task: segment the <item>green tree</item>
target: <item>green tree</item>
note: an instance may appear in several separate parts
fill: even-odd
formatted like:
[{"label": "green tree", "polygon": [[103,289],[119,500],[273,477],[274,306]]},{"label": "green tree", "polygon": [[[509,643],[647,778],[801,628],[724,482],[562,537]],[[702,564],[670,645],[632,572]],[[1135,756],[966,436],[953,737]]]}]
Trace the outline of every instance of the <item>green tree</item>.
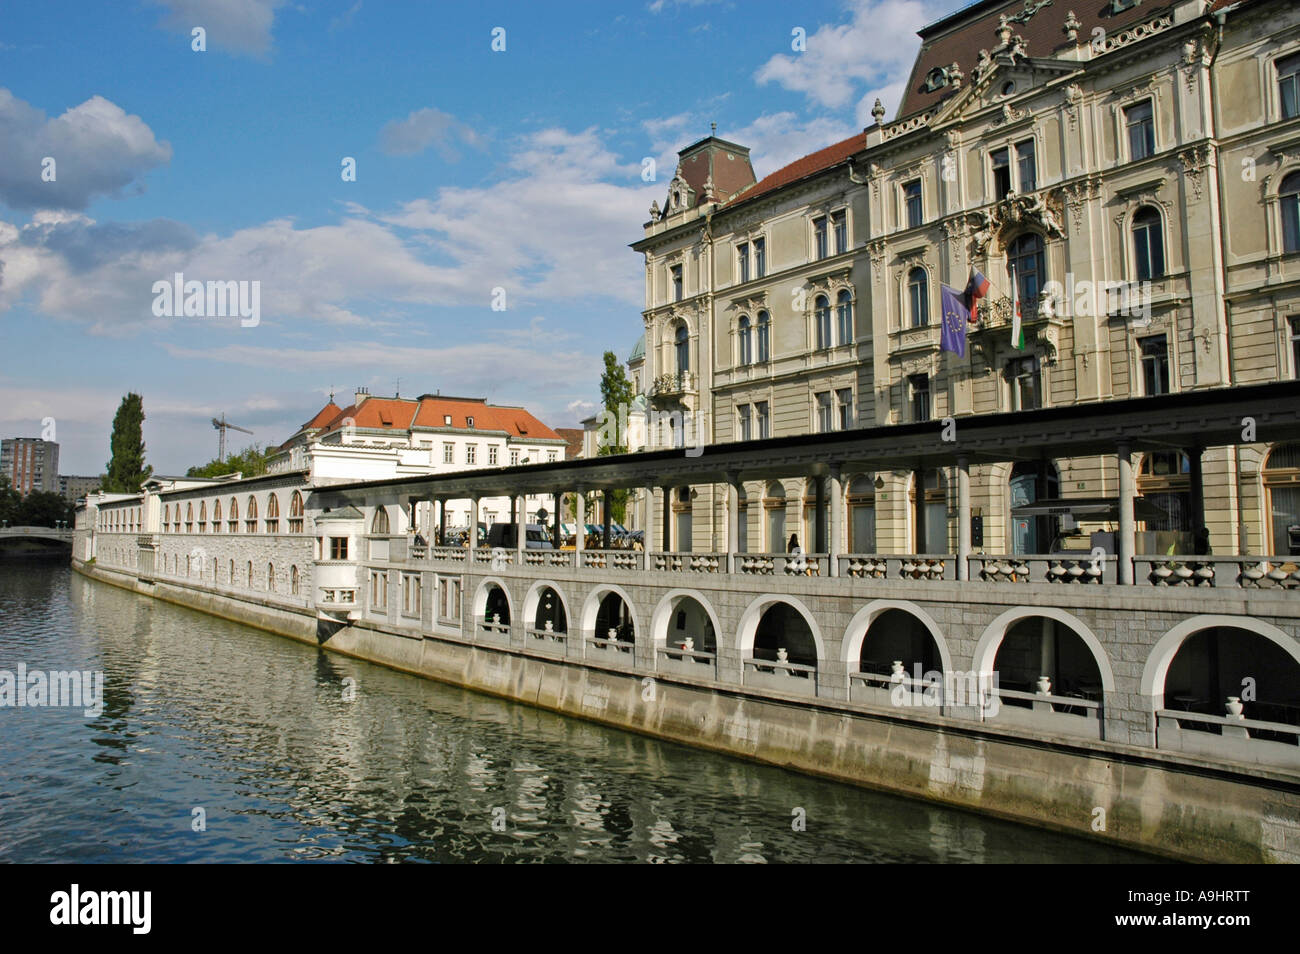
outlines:
[{"label": "green tree", "polygon": [[260,476],[266,474],[271,451],[255,444],[227,458],[224,462],[214,459],[201,466],[190,467],[185,474],[189,477],[210,478],[239,472],[246,478]]},{"label": "green tree", "polygon": [[140,485],[152,475],[152,467],[145,464],[145,446],[142,430],[144,417],[142,396],[129,392],[123,399],[115,416],[110,442],[111,458],[107,465],[107,471],[101,482],[101,490],[112,493],[137,493],[140,489]]},{"label": "green tree", "polygon": [[21,503],[21,495],[13,488],[10,480],[6,475],[0,474],[0,521],[6,522],[11,526],[22,525],[18,519]]},{"label": "green tree", "polygon": [[[607,350],[604,354],[604,371],[600,384],[604,416],[602,432],[607,437],[601,441],[598,456],[628,453],[626,428],[627,421],[632,409],[633,389],[622,364],[614,352]],[[625,488],[612,492],[610,512],[614,522],[621,523],[625,521],[629,493]]]},{"label": "green tree", "polygon": [[71,526],[74,518],[74,507],[61,494],[43,491],[33,491],[21,500],[17,509],[16,517],[11,521],[12,525],[54,527],[59,520]]}]

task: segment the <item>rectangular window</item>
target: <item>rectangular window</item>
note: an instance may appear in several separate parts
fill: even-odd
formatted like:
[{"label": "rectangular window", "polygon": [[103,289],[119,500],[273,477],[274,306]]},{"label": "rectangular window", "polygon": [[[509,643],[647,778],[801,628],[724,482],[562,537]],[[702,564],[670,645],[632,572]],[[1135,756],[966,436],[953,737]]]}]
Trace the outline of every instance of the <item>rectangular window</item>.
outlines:
[{"label": "rectangular window", "polygon": [[465,463],[471,465],[476,463],[477,451],[477,444],[466,444],[466,454]]},{"label": "rectangular window", "polygon": [[330,560],[348,560],[348,537],[330,537]]},{"label": "rectangular window", "polygon": [[672,301],[681,301],[683,297],[683,269],[681,265],[674,265],[670,267],[670,279],[672,290]]},{"label": "rectangular window", "polygon": [[912,228],[919,227],[923,222],[922,195],[920,180],[913,180],[903,186],[907,227]]},{"label": "rectangular window", "polygon": [[995,199],[1000,200],[1006,197],[1012,189],[1009,151],[1004,148],[995,151],[991,154]]},{"label": "rectangular window", "polygon": [[751,440],[753,436],[752,431],[752,410],[750,405],[741,405],[737,408],[739,424],[739,440],[744,441]]},{"label": "rectangular window", "polygon": [[1139,339],[1144,389],[1144,395],[1151,396],[1169,393],[1169,369],[1166,338],[1163,334]]},{"label": "rectangular window", "polygon": [[931,417],[929,376],[925,374],[917,374],[908,376],[912,417],[912,422],[920,422],[929,421]]},{"label": "rectangular window", "polygon": [[1279,96],[1282,120],[1300,117],[1300,54],[1294,54],[1277,62]]},{"label": "rectangular window", "polygon": [[442,578],[439,582],[439,616],[444,619],[455,620],[460,619],[460,601],[461,585],[459,579],[452,579]]},{"label": "rectangular window", "polygon": [[488,450],[488,465],[496,465],[498,462],[499,448],[495,445],[489,445]]},{"label": "rectangular window", "polygon": [[843,209],[832,213],[831,218],[834,240],[835,254],[841,254],[848,250],[846,213]]},{"label": "rectangular window", "polygon": [[387,572],[370,572],[370,607],[372,611],[382,611],[387,609]]},{"label": "rectangular window", "polygon": [[852,389],[837,389],[838,427],[842,430],[852,427],[853,395]]},{"label": "rectangular window", "polygon": [[1010,410],[1015,411],[1036,409],[1042,407],[1040,391],[1038,362],[1034,356],[1012,359],[1008,364],[1007,375],[1010,386]]},{"label": "rectangular window", "polygon": [[770,437],[770,423],[769,406],[768,402],[759,402],[755,405],[756,409],[758,439],[766,439]]},{"label": "rectangular window", "polygon": [[548,462],[556,462],[558,452],[554,450],[548,450],[547,454],[547,458]]},{"label": "rectangular window", "polygon": [[1300,315],[1288,317],[1290,329],[1290,340],[1292,360],[1292,377],[1300,380]]},{"label": "rectangular window", "polygon": [[442,444],[443,454],[443,463],[449,464],[454,463],[454,444],[450,442],[445,442]]},{"label": "rectangular window", "polygon": [[520,451],[517,449],[512,449],[509,456],[510,466],[517,466],[520,461]]},{"label": "rectangular window", "polygon": [[817,407],[817,430],[824,433],[833,430],[831,392],[819,392],[815,395]]},{"label": "rectangular window", "polygon": [[757,278],[764,278],[766,273],[765,248],[765,238],[757,238],[753,240],[755,272]]},{"label": "rectangular window", "polygon": [[747,283],[750,279],[750,267],[749,246],[746,242],[737,246],[737,279],[738,283]]},{"label": "rectangular window", "polygon": [[822,259],[828,256],[827,231],[827,219],[823,216],[813,220],[814,240],[814,257],[817,259]]},{"label": "rectangular window", "polygon": [[1152,156],[1155,150],[1154,135],[1153,109],[1151,101],[1147,100],[1129,107],[1125,110],[1130,156],[1132,162]]},{"label": "rectangular window", "polygon": [[1020,194],[1036,191],[1036,165],[1034,141],[1032,139],[1016,144],[1018,187]]},{"label": "rectangular window", "polygon": [[418,617],[421,613],[421,577],[417,574],[402,574],[402,608],[404,616]]}]

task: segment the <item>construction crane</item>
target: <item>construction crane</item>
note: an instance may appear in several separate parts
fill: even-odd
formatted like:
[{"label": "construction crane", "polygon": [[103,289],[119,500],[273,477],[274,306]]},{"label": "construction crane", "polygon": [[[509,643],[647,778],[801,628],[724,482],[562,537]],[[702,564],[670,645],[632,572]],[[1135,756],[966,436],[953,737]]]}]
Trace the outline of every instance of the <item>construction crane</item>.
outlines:
[{"label": "construction crane", "polygon": [[219,431],[219,462],[224,462],[226,454],[226,432],[228,429],[242,432],[251,435],[252,431],[236,425],[226,422],[224,412],[220,419],[212,418],[212,426]]}]

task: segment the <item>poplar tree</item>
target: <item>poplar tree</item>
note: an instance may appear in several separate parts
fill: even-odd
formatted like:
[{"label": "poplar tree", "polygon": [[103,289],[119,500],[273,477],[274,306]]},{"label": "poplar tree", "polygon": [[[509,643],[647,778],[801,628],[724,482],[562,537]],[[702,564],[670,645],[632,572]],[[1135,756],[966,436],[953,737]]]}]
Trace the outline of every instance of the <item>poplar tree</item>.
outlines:
[{"label": "poplar tree", "polygon": [[[614,352],[607,350],[604,354],[604,370],[600,387],[606,420],[616,423],[606,431],[616,435],[616,441],[604,443],[598,450],[598,456],[627,453],[626,436],[623,426],[630,415],[634,396],[632,386],[628,379],[623,366]],[[611,495],[610,513],[614,522],[623,523],[625,519],[628,494],[627,489],[617,489]]]},{"label": "poplar tree", "polygon": [[144,417],[142,396],[129,392],[123,399],[115,415],[110,442],[111,458],[107,465],[107,472],[102,482],[102,489],[107,492],[118,493],[139,493],[141,483],[152,475],[152,467],[145,465],[145,445],[142,432]]}]

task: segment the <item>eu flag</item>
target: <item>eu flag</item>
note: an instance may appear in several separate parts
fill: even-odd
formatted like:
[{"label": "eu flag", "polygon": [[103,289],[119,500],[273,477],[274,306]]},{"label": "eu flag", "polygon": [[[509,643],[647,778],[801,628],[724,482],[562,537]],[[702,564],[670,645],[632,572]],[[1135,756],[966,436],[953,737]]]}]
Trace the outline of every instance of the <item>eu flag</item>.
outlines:
[{"label": "eu flag", "polygon": [[942,317],[941,340],[941,350],[946,350],[954,353],[960,357],[965,357],[967,338],[967,318],[969,311],[963,293],[941,283],[941,309]]}]

